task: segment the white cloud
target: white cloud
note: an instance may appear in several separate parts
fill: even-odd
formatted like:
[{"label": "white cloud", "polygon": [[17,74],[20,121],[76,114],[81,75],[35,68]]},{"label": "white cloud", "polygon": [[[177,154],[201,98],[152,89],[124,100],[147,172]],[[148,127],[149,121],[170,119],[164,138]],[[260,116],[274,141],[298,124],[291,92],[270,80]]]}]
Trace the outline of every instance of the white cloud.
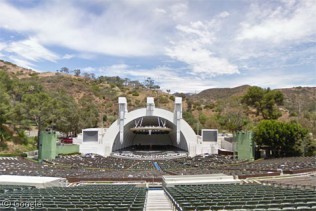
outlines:
[{"label": "white cloud", "polygon": [[33,68],[34,64],[30,62],[29,61],[22,58],[20,58],[13,56],[9,56],[9,58],[13,63],[18,65],[19,66],[26,68],[33,69],[32,66]]},{"label": "white cloud", "polygon": [[225,11],[223,12],[221,12],[218,16],[218,17],[223,18],[225,18],[229,16],[231,14],[229,12]]},{"label": "white cloud", "polygon": [[166,10],[165,10],[161,8],[155,8],[154,11],[155,13],[166,14],[167,13]]},{"label": "white cloud", "polygon": [[0,42],[0,51],[1,51],[6,48],[7,44],[2,42]]},{"label": "white cloud", "polygon": [[171,46],[166,49],[166,54],[172,58],[185,63],[191,68],[193,74],[198,74],[205,77],[216,76],[218,75],[239,73],[237,66],[232,64],[225,58],[220,57],[213,54],[215,53],[211,51],[213,42],[216,42],[216,38],[214,28],[218,27],[219,23],[215,20],[205,23],[200,21],[196,22],[192,22],[189,26],[178,25],[177,28],[180,34],[178,40],[171,42]]},{"label": "white cloud", "polygon": [[[316,31],[316,21],[315,17],[316,11],[316,5],[314,1],[308,0],[300,0],[295,5],[294,1],[285,2],[285,5],[281,5],[273,9],[266,10],[258,9],[253,10],[251,14],[248,18],[249,19],[240,24],[242,27],[240,32],[237,37],[237,39],[242,40],[263,40],[276,43],[285,42],[283,41],[300,40],[305,39],[312,35],[315,35]],[[261,17],[261,20],[258,21],[257,18],[257,17]],[[257,21],[255,22],[251,21],[251,19]]]},{"label": "white cloud", "polygon": [[188,7],[186,3],[175,3],[177,4],[173,4],[170,9],[170,14],[172,18],[172,19],[177,20],[182,19],[186,14],[188,10]]},{"label": "white cloud", "polygon": [[[164,0],[152,0],[110,1],[96,0],[88,1],[76,0],[62,1],[58,0],[40,1],[35,4],[24,3],[17,6],[19,1],[1,1],[0,30],[4,32],[0,38],[0,56],[23,66],[33,66],[47,70],[46,64],[51,62],[48,67],[57,69],[63,66],[57,63],[68,58],[67,64],[74,66],[88,66],[83,71],[100,75],[118,76],[143,81],[149,76],[158,81],[162,88],[174,91],[193,92],[212,87],[230,87],[250,83],[272,86],[303,83],[314,77],[303,68],[315,68],[316,36],[316,7],[313,0],[245,1],[236,1],[223,0],[216,4],[211,1]],[[100,64],[104,67],[94,68],[92,64]]]},{"label": "white cloud", "polygon": [[75,57],[75,55],[71,54],[66,54],[61,58],[64,59],[71,59]]},{"label": "white cloud", "polygon": [[36,39],[30,38],[30,39],[9,43],[5,49],[5,51],[16,54],[17,55],[27,60],[31,61],[35,61],[42,60],[42,59],[54,62],[58,59],[57,55],[41,45]]},{"label": "white cloud", "polygon": [[102,8],[102,4],[98,5],[102,11],[97,14],[87,10],[83,7],[79,7],[75,5],[76,1],[67,1],[63,2],[55,1],[50,1],[31,8],[15,7],[6,2],[0,2],[0,7],[4,10],[1,14],[0,19],[0,26],[6,26],[5,29],[27,33],[31,33],[42,45],[55,45],[64,47],[83,52],[88,52],[119,56],[139,56],[156,55],[160,48],[156,46],[157,42],[153,41],[159,36],[157,29],[161,22],[155,19],[155,15],[152,12],[155,5],[146,4],[142,7],[137,6],[124,5],[119,2],[107,2],[106,7]]}]

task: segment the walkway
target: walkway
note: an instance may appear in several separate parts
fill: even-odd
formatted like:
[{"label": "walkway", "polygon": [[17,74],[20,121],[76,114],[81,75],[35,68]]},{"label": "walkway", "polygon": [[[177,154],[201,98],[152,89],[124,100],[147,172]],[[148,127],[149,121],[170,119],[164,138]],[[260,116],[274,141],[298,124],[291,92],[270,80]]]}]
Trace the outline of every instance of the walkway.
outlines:
[{"label": "walkway", "polygon": [[150,190],[149,188],[148,192],[146,208],[146,211],[172,211],[172,207],[171,203],[167,197],[164,192],[164,190]]}]

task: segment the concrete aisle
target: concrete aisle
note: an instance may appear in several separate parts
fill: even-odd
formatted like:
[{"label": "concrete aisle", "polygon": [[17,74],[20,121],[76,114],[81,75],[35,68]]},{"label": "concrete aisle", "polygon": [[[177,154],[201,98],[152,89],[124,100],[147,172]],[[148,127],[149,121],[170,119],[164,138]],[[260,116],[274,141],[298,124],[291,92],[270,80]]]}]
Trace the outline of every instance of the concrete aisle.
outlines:
[{"label": "concrete aisle", "polygon": [[165,194],[163,190],[148,190],[147,202],[146,207],[146,211],[172,211],[172,207],[171,203]]}]

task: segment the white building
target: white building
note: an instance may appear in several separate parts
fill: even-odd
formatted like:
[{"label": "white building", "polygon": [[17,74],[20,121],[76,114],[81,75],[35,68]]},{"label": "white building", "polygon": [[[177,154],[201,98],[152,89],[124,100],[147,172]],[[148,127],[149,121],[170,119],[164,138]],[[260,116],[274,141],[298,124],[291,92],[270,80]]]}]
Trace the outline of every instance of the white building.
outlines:
[{"label": "white building", "polygon": [[80,144],[80,153],[95,153],[104,156],[110,156],[112,152],[134,145],[172,145],[185,151],[187,151],[189,156],[193,156],[206,153],[213,154],[217,154],[218,144],[218,140],[210,140],[202,136],[197,136],[190,126],[182,117],[182,98],[178,97],[175,98],[174,108],[173,112],[155,107],[154,98],[150,97],[147,98],[147,107],[145,108],[137,109],[129,112],[126,97],[119,97],[118,101],[119,105],[119,115],[117,120],[107,129],[97,128],[84,129],[82,134],[74,142]]}]

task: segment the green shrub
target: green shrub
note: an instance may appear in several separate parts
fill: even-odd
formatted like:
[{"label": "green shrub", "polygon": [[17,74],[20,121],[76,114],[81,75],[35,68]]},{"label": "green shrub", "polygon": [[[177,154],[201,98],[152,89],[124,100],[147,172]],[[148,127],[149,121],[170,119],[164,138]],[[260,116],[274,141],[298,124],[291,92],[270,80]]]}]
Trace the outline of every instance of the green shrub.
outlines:
[{"label": "green shrub", "polygon": [[131,94],[134,96],[139,96],[139,93],[135,91]]},{"label": "green shrub", "polygon": [[168,97],[166,96],[159,96],[159,102],[163,104],[165,104],[169,102]]},{"label": "green shrub", "polygon": [[26,158],[27,156],[27,154],[25,153],[21,153],[20,156]]}]

